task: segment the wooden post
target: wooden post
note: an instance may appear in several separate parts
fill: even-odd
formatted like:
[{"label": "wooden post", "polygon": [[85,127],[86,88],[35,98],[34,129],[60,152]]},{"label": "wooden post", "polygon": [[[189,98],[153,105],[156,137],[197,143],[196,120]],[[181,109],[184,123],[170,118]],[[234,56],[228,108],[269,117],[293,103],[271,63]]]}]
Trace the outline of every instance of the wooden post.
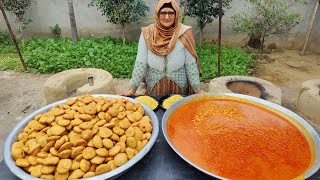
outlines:
[{"label": "wooden post", "polygon": [[9,31],[10,33],[11,38],[19,55],[21,62],[24,68],[24,70],[27,70],[27,67],[24,61],[21,53],[17,43],[14,35],[8,20],[3,6],[2,1],[3,0],[0,0],[0,8],[1,10],[6,23]]},{"label": "wooden post", "polygon": [[222,0],[219,0],[219,28],[218,43],[218,72],[217,74],[219,78],[220,76],[220,70],[221,54],[221,35],[222,31],[221,33],[222,19]]},{"label": "wooden post", "polygon": [[303,48],[300,54],[303,55],[305,54],[306,47],[308,43],[311,32],[314,24],[318,9],[319,9],[320,0],[316,3],[316,4],[312,18],[311,23],[308,30],[306,37],[306,40]]}]

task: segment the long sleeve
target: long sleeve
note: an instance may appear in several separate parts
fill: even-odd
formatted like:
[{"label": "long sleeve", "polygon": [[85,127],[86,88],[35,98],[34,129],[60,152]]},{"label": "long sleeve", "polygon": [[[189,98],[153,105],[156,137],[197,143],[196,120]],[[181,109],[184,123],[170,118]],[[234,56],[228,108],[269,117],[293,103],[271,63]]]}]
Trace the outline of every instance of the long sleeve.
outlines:
[{"label": "long sleeve", "polygon": [[137,89],[139,85],[146,73],[147,69],[147,61],[148,51],[147,46],[144,39],[143,35],[141,33],[138,46],[138,50],[137,54],[134,68],[130,82],[130,87],[134,89]]},{"label": "long sleeve", "polygon": [[186,71],[188,78],[193,90],[201,88],[200,87],[200,81],[198,68],[196,62],[196,60],[186,48],[185,51],[186,57],[186,61],[185,68],[186,66]]}]

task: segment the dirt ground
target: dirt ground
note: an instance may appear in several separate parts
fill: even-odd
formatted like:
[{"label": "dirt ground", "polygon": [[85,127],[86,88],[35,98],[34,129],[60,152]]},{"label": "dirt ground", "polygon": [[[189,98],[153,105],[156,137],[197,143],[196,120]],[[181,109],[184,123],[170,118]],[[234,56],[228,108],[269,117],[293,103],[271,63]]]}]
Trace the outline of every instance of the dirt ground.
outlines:
[{"label": "dirt ground", "polygon": [[[283,106],[295,112],[303,117],[303,115],[297,111],[295,104],[300,86],[303,82],[312,79],[320,79],[320,54],[308,53],[304,56],[300,56],[298,51],[290,50],[272,52],[266,57],[257,61],[253,76],[264,79],[273,83],[281,88],[283,96]],[[0,151],[0,160],[3,160],[3,147],[7,136],[17,123],[30,113],[39,108],[42,107],[42,99],[41,90],[43,85],[50,75],[51,74],[45,75],[10,72],[11,71],[0,71]],[[117,93],[122,92],[128,88],[129,79],[115,79],[114,82]],[[209,86],[203,82],[202,87],[206,91]],[[319,126],[312,124],[319,133],[320,131]],[[306,120],[309,120],[305,117]]]},{"label": "dirt ground", "polygon": [[[303,117],[303,118],[307,120],[309,119],[297,110],[296,103],[299,93],[300,87],[302,83],[308,80],[315,79],[320,79],[320,54],[313,53],[309,52],[305,55],[301,56],[299,51],[291,50],[286,50],[284,51],[280,51],[269,54],[267,58],[262,59],[258,60],[254,70],[253,76],[269,81],[281,88],[282,94],[282,106],[287,108]],[[309,122],[320,134],[320,124],[313,124],[310,120]]]}]

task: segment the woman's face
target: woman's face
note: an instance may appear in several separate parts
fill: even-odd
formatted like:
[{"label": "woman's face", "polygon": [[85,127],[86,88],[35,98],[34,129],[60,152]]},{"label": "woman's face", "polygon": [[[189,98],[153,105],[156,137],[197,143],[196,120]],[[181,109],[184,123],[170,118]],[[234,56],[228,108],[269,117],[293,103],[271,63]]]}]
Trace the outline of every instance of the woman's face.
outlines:
[{"label": "woman's face", "polygon": [[170,29],[173,25],[175,20],[175,13],[173,9],[169,8],[164,8],[160,10],[159,15],[160,22],[162,26],[166,29]]}]

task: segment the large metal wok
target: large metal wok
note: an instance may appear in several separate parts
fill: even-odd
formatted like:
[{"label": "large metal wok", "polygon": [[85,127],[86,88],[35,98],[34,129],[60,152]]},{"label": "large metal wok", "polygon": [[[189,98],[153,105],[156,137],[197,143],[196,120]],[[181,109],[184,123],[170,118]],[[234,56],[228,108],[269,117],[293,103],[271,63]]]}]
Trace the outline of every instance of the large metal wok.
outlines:
[{"label": "large metal wok", "polygon": [[206,94],[199,94],[186,97],[177,102],[170,107],[165,113],[162,120],[162,130],[166,140],[174,151],[183,159],[191,165],[212,177],[221,179],[225,179],[225,178],[212,173],[207,171],[193,163],[180,152],[173,144],[170,139],[168,135],[167,128],[169,118],[172,113],[178,108],[184,104],[192,101],[196,101],[203,98],[231,99],[237,100],[247,103],[253,104],[264,108],[270,110],[275,113],[287,119],[299,129],[303,134],[307,140],[310,146],[312,157],[311,165],[305,174],[304,178],[308,178],[318,171],[320,167],[320,139],[317,133],[310,124],[298,115],[291,111],[281,106],[271,102],[265,100],[250,96],[240,94],[228,93],[208,93]]}]

